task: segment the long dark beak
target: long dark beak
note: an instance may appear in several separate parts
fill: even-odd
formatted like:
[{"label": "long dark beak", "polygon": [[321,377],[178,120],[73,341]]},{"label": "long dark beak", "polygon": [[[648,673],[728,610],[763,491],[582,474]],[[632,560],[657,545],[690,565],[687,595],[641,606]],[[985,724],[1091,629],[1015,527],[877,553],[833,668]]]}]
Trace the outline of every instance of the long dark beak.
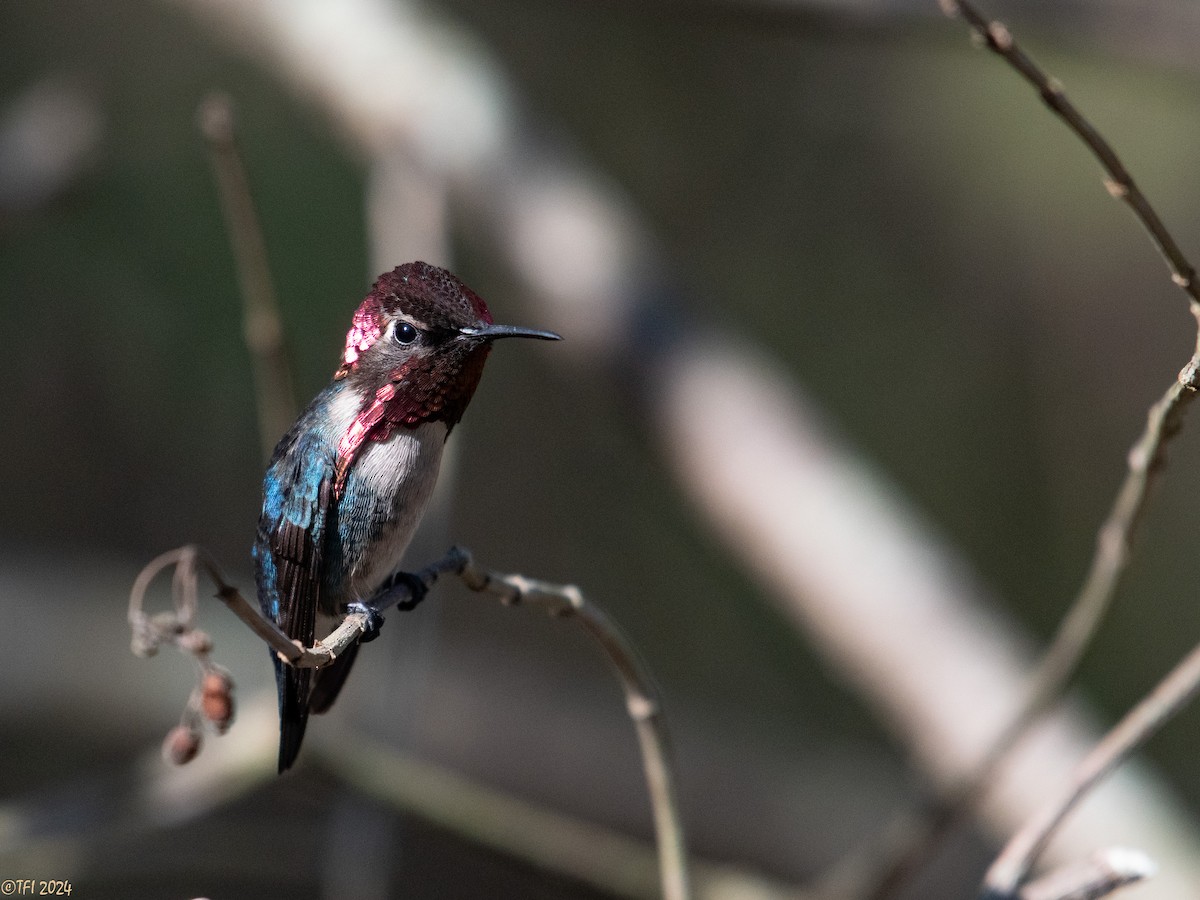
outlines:
[{"label": "long dark beak", "polygon": [[477,327],[468,327],[460,329],[460,333],[465,336],[487,340],[515,337],[557,341],[562,339],[560,334],[549,331],[504,325],[491,324]]}]

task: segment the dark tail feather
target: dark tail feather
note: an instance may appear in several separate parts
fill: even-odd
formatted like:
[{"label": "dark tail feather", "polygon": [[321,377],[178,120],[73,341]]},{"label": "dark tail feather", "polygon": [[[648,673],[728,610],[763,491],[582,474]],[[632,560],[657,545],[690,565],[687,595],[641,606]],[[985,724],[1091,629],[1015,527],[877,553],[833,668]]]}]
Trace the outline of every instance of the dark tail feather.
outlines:
[{"label": "dark tail feather", "polygon": [[315,672],[308,669],[296,669],[283,663],[273,654],[279,698],[280,726],[280,742],[278,764],[280,774],[290,768],[296,760],[304,737],[309,713],[324,713],[330,708],[337,697],[352,667],[360,644],[354,643],[329,666]]},{"label": "dark tail feather", "polygon": [[281,774],[292,766],[299,752],[303,740],[309,712],[309,699],[312,676],[312,670],[299,670],[284,664],[275,658],[277,686],[279,694],[280,728],[280,742],[278,762],[278,769]]},{"label": "dark tail feather", "polygon": [[309,710],[315,714],[325,713],[335,701],[354,663],[360,644],[355,641],[332,664],[317,671],[309,700]]}]

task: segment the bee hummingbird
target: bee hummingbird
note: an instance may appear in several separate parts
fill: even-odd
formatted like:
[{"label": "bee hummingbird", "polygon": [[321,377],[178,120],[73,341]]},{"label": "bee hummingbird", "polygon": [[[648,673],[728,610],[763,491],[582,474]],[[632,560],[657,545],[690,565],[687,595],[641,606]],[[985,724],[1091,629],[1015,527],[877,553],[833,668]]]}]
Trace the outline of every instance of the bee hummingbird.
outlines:
[{"label": "bee hummingbird", "polygon": [[[371,612],[370,601],[395,572],[435,486],[444,442],[472,399],[493,341],[507,336],[559,340],[555,333],[494,324],[485,302],[448,271],[417,261],[383,274],[355,312],[340,363],[330,384],[319,393],[275,448],[265,476],[262,509],[253,553],[260,607],[291,638],[307,646],[330,632],[351,609]],[[358,652],[357,642],[330,665],[317,670],[291,668],[273,653],[281,723],[279,772],[291,767],[299,751],[309,713],[324,713],[336,699]]]}]

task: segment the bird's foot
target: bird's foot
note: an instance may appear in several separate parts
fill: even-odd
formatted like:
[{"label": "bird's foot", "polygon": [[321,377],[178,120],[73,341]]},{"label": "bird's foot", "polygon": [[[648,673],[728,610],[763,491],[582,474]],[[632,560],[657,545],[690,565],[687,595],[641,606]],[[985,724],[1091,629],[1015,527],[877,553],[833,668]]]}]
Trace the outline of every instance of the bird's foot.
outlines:
[{"label": "bird's foot", "polygon": [[395,603],[396,607],[401,611],[411,611],[424,599],[428,592],[428,586],[415,574],[401,571],[397,571],[390,576],[379,593],[388,594],[401,585],[407,587],[408,597]]},{"label": "bird's foot", "polygon": [[[399,571],[392,574],[369,600],[352,602],[347,605],[348,612],[363,614],[366,618],[360,643],[368,643],[376,638],[384,621],[382,611],[394,606],[401,611],[411,611],[425,598],[429,588],[419,577],[411,573]],[[397,600],[391,596],[402,585],[407,589],[402,592],[403,599]]]},{"label": "bird's foot", "polygon": [[355,601],[348,604],[347,608],[350,613],[357,613],[365,615],[364,632],[359,643],[368,643],[378,637],[382,626],[385,620],[381,612],[369,603],[361,601]]}]

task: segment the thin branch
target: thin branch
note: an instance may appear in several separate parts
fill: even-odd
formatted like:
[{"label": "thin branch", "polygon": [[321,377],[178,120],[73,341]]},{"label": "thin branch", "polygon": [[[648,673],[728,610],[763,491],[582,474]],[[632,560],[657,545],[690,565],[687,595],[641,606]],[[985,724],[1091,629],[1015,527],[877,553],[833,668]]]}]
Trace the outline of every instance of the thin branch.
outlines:
[{"label": "thin branch", "polygon": [[[1166,445],[1180,430],[1186,409],[1200,385],[1200,330],[1195,351],[1174,382],[1150,409],[1145,430],[1129,453],[1127,475],[1097,536],[1095,552],[1081,588],[1034,673],[1027,698],[1013,720],[1001,732],[977,767],[934,809],[926,821],[886,867],[870,897],[879,900],[892,896],[929,858],[945,837],[974,807],[1020,740],[1063,692],[1111,603],[1130,558],[1133,537],[1144,514],[1152,482],[1165,464]],[[1173,279],[1191,298],[1190,307],[1200,329],[1200,285],[1196,284],[1195,270],[1111,146],[1069,100],[1062,87],[1026,55],[1003,24],[991,21],[964,0],[939,0],[947,15],[961,14],[978,37],[1036,88],[1043,101],[1089,148],[1107,173],[1106,184],[1111,194],[1127,202],[1168,263]]]},{"label": "thin branch", "polygon": [[[205,722],[223,735],[232,724],[235,708],[232,676],[211,660],[213,642],[208,635],[194,626],[197,603],[195,567],[199,551],[195,547],[186,546],[160,555],[141,571],[131,591],[128,615],[132,633],[132,652],[145,658],[154,655],[160,646],[168,644],[193,657],[197,664],[197,682],[184,708],[179,724],[167,734],[162,746],[163,755],[179,766],[190,761],[200,752]],[[145,592],[153,579],[164,567],[175,565],[172,583],[174,610],[149,616],[144,611]]]},{"label": "thin branch", "polygon": [[[991,750],[985,767],[997,766],[1043,711],[1059,694],[1076,669],[1079,660],[1107,610],[1129,560],[1133,536],[1145,512],[1148,495],[1154,479],[1164,466],[1166,445],[1180,430],[1184,414],[1200,386],[1200,338],[1199,334],[1197,346],[1192,356],[1162,397],[1149,410],[1145,430],[1128,455],[1128,472],[1108,516],[1098,532],[1095,553],[1081,590],[1062,622],[1035,675],[1028,705],[1008,727]],[[1193,311],[1200,320],[1200,307],[1193,306]]]},{"label": "thin branch", "polygon": [[251,356],[263,457],[269,459],[275,444],[295,420],[298,410],[280,314],[270,273],[264,239],[243,164],[236,145],[232,104],[224,94],[212,94],[199,106],[198,119],[207,144],[231,246],[236,262],[243,305],[243,334]]},{"label": "thin branch", "polygon": [[1086,145],[1103,167],[1107,175],[1105,185],[1113,196],[1126,202],[1144,227],[1170,267],[1173,281],[1189,295],[1193,302],[1200,303],[1200,287],[1197,283],[1195,270],[1111,146],[1080,112],[1064,93],[1061,83],[1047,75],[1018,45],[1005,25],[987,18],[966,0],[938,0],[947,16],[961,15],[987,47],[1000,56],[1035,88],[1044,102]]},{"label": "thin branch", "polygon": [[664,900],[683,900],[691,896],[685,840],[677,802],[667,733],[660,700],[651,678],[629,642],[608,616],[594,604],[587,601],[575,585],[560,586],[515,575],[502,575],[477,568],[468,555],[459,574],[467,587],[474,591],[494,594],[507,604],[543,605],[553,616],[573,616],[604,651],[622,683],[628,712],[636,727],[654,817]]},{"label": "thin branch", "polygon": [[[207,636],[194,628],[196,574],[201,568],[217,586],[217,597],[287,663],[295,668],[318,668],[329,664],[366,631],[366,614],[349,614],[332,634],[307,649],[291,639],[273,622],[265,617],[241,595],[237,588],[227,582],[219,568],[204,548],[188,545],[162,554],[154,559],[139,573],[131,590],[128,616],[133,634],[132,648],[135,655],[146,657],[154,655],[160,645],[173,644],[187,651],[195,643],[212,645]],[[162,570],[172,565],[176,567],[174,579],[176,602],[174,611],[148,615],[144,612],[145,596],[150,583]],[[192,587],[180,594],[180,584]]]},{"label": "thin branch", "polygon": [[[1146,428],[1128,455],[1128,471],[1110,512],[1097,534],[1096,549],[1084,583],[1038,667],[1028,703],[996,742],[981,767],[987,778],[1070,680],[1099,623],[1109,607],[1130,556],[1133,535],[1144,514],[1150,486],[1165,464],[1165,446],[1181,429],[1184,412],[1196,393],[1200,366],[1200,330],[1194,354],[1159,401],[1149,409]],[[978,36],[1037,89],[1043,100],[1094,153],[1107,173],[1109,192],[1128,203],[1170,266],[1173,280],[1193,298],[1190,307],[1200,329],[1200,286],[1196,285],[1195,271],[1110,145],[1075,107],[1056,80],[1049,78],[1019,47],[1005,25],[990,21],[965,0],[940,0],[947,14],[961,13]]]},{"label": "thin branch", "polygon": [[1200,380],[1200,338],[1195,353],[1159,401],[1150,408],[1145,430],[1128,454],[1128,473],[1108,516],[1098,533],[1096,550],[1083,585],[1033,675],[1029,695],[1015,717],[1006,726],[977,767],[932,810],[925,821],[914,826],[915,832],[894,852],[869,896],[875,900],[893,896],[928,860],[947,835],[974,809],[1015,747],[1062,692],[1109,607],[1129,558],[1133,534],[1143,514],[1153,478],[1164,466],[1166,444],[1181,426],[1185,409],[1195,397]]},{"label": "thin branch", "polygon": [[1019,894],[1020,900],[1098,900],[1122,888],[1152,877],[1157,869],[1155,863],[1141,851],[1118,847],[1096,852],[1090,859],[1064,866],[1023,887]]},{"label": "thin branch", "polygon": [[1037,855],[1042,851],[1057,827],[1071,811],[1100,781],[1174,717],[1200,691],[1200,645],[1198,645],[1144,698],[1113,728],[1079,765],[1067,790],[1040,809],[1012,839],[990,868],[984,882],[985,896],[994,899],[1017,897],[1016,891]]}]

